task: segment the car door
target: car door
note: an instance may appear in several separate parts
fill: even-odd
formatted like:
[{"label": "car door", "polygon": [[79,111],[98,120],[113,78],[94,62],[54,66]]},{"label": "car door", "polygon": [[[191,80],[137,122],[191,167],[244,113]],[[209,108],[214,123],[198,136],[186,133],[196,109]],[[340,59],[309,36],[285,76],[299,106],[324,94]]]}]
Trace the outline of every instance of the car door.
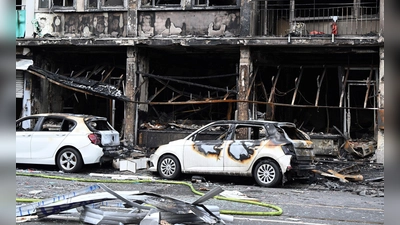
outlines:
[{"label": "car door", "polygon": [[31,158],[31,141],[32,137],[36,131],[35,130],[36,125],[38,124],[38,121],[40,117],[29,117],[18,120],[17,119],[16,128],[16,163],[28,163]]},{"label": "car door", "polygon": [[223,165],[224,151],[227,147],[226,138],[226,134],[228,131],[229,125],[215,125],[202,130],[193,137],[193,139],[187,140],[184,144],[183,155],[183,159],[184,170],[188,172],[216,173],[223,173]]},{"label": "car door", "polygon": [[260,125],[237,125],[233,136],[232,134],[233,140],[232,142],[227,150],[226,157],[224,157],[224,173],[244,173],[249,170],[261,144],[261,143],[265,142],[265,128]]},{"label": "car door", "polygon": [[40,162],[41,161],[55,161],[51,159],[53,159],[56,152],[60,147],[60,145],[70,132],[70,131],[66,130],[62,130],[62,125],[64,121],[64,117],[45,117],[41,123],[38,131],[33,134],[31,141],[31,151],[32,159],[36,159]]}]

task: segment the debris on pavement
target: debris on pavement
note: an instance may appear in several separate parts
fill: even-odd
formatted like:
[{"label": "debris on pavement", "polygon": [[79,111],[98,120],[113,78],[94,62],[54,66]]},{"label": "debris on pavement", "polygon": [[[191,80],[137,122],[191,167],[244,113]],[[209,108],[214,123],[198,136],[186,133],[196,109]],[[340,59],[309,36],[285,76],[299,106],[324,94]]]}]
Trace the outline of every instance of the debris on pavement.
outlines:
[{"label": "debris on pavement", "polygon": [[220,195],[228,198],[232,198],[244,200],[255,201],[260,202],[260,200],[256,198],[252,198],[247,196],[244,194],[240,192],[235,190],[231,191],[228,191],[226,190],[221,193],[220,194]]},{"label": "debris on pavement", "polygon": [[[195,201],[191,203],[149,192],[125,191],[114,191],[103,184],[99,183],[65,194],[60,195],[55,197],[41,200],[33,203],[16,206],[16,221],[20,223],[26,221],[43,218],[76,209],[79,213],[79,221],[91,224],[141,224],[145,225],[150,224],[161,224],[161,220],[165,224],[185,223],[196,224],[225,224],[224,220],[229,221],[233,220],[232,216],[221,215],[218,206],[204,205],[202,203],[215,196],[223,192],[222,188],[218,186],[206,193]],[[104,192],[88,193],[100,189],[106,190]],[[106,206],[107,211],[102,209],[102,206]]]},{"label": "debris on pavement", "polygon": [[330,169],[326,172],[325,172],[318,170],[311,170],[315,173],[319,174],[323,176],[335,178],[338,178],[341,182],[345,183],[351,181],[361,181],[363,180],[363,176],[359,174],[351,175],[353,174],[342,174]]},{"label": "debris on pavement", "polygon": [[155,178],[154,177],[146,176],[130,175],[112,174],[94,173],[90,173],[89,176],[98,177],[107,177],[112,179],[125,180],[155,180]]}]

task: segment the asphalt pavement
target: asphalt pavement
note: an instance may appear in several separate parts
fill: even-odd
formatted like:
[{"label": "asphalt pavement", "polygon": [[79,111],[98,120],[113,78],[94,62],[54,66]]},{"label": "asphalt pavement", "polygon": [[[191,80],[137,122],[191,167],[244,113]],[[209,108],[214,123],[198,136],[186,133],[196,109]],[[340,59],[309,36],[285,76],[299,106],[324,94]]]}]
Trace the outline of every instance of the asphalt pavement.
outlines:
[{"label": "asphalt pavement", "polygon": [[[216,199],[210,199],[202,204],[218,206],[220,210],[227,212],[236,212],[227,216],[234,221],[225,221],[226,224],[269,224],[273,225],[292,224],[322,225],[329,224],[344,224],[349,225],[372,224],[384,224],[384,199],[383,194],[366,194],[364,185],[351,185],[346,187],[338,181],[332,179],[327,182],[339,184],[336,188],[329,187],[323,183],[292,182],[284,186],[276,188],[263,188],[256,185],[253,179],[240,177],[204,176],[204,180],[195,183],[191,182],[191,175],[182,176],[181,180],[193,185],[194,189],[203,193],[218,186],[225,191],[239,193],[253,201],[272,205],[281,208],[283,212],[278,216],[243,215],[244,214],[256,214],[253,212],[271,212],[276,210],[256,205]],[[16,198],[33,198],[44,199],[86,187],[94,183],[99,183],[103,182],[106,186],[114,191],[131,191],[148,192],[170,197],[187,202],[192,202],[199,198],[187,185],[153,182],[140,182],[118,183],[106,175],[135,175],[143,177],[151,177],[156,180],[161,180],[158,176],[144,170],[134,173],[107,168],[100,169],[96,167],[90,168],[78,174],[64,174],[56,169],[37,167],[32,168],[28,167],[21,167],[17,169],[16,184]],[[33,225],[44,224],[83,224],[79,219],[79,212],[57,214],[40,219],[33,219],[24,223]],[[20,174],[42,174],[50,177],[40,177],[25,175],[17,175]],[[54,179],[53,177],[77,178],[81,180]],[[104,178],[92,175],[97,173],[105,174]],[[237,215],[239,211],[242,215]],[[109,208],[106,210],[114,210]]]}]

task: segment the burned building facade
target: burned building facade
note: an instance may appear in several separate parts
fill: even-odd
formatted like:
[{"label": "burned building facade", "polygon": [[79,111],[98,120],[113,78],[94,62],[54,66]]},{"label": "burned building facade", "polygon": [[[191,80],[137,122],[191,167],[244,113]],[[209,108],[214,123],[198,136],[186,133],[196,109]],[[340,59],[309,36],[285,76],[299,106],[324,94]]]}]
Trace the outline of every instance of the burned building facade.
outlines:
[{"label": "burned building facade", "polygon": [[[261,0],[66,0],[61,1],[39,0],[34,1],[18,0],[17,5],[17,117],[42,112],[64,112],[93,114],[107,117],[121,134],[127,145],[157,145],[153,133],[149,133],[150,128],[158,126],[168,129],[195,124],[200,125],[213,120],[226,119],[257,119],[293,122],[304,131],[309,132],[320,145],[340,139],[351,140],[350,149],[355,149],[357,144],[364,145],[362,155],[368,155],[370,147],[374,145],[377,162],[383,162],[384,132],[384,0],[352,0],[306,1],[284,0],[271,1]],[[30,60],[32,65],[18,68],[18,61]],[[103,89],[94,91],[93,84],[105,84]],[[119,92],[110,94],[110,86]]]}]

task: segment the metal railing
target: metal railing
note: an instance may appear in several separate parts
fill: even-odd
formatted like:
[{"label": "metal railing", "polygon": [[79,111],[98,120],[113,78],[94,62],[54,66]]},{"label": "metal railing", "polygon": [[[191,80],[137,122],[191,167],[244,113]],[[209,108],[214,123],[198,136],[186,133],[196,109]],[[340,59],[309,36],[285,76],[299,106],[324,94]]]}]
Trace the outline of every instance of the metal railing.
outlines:
[{"label": "metal railing", "polygon": [[332,24],[336,21],[338,35],[376,35],[379,31],[379,7],[355,6],[334,7],[320,8],[307,8],[293,9],[291,10],[289,6],[277,8],[270,8],[266,5],[259,2],[254,6],[253,17],[253,36],[286,36],[290,33],[291,35],[300,36],[332,34]]}]

